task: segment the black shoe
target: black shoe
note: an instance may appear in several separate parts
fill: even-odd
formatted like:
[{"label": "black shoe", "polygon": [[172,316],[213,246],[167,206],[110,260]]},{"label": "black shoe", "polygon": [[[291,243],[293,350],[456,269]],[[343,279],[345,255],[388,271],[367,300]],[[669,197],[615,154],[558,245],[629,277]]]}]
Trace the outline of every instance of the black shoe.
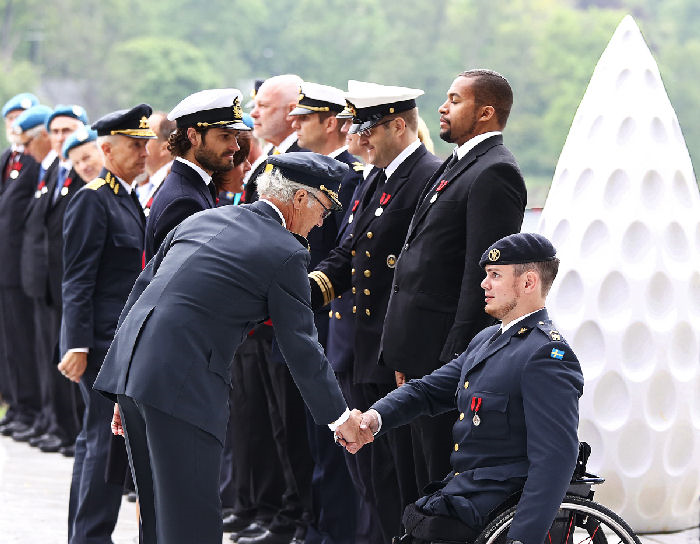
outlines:
[{"label": "black shoe", "polygon": [[127,494],[127,501],[131,503],[135,503],[138,499],[138,497],[136,493],[132,491],[129,491]]},{"label": "black shoe", "polygon": [[289,544],[304,544],[305,541],[304,538],[296,537],[295,535],[289,542]]},{"label": "black shoe", "polygon": [[39,436],[31,438],[29,441],[29,445],[33,447],[37,447],[43,442],[45,442],[55,437],[56,436],[51,433],[47,432]]},{"label": "black shoe", "polygon": [[51,453],[58,452],[63,447],[69,446],[70,444],[67,440],[55,435],[47,435],[49,436],[38,444],[39,449],[43,452]]},{"label": "black shoe", "polygon": [[239,531],[234,532],[230,535],[230,539],[235,542],[237,542],[239,538],[254,536],[258,536],[266,532],[267,530],[266,526],[257,521],[251,523],[246,527]]},{"label": "black shoe", "polygon": [[14,420],[5,426],[0,430],[0,434],[7,436],[12,436],[16,432],[21,432],[26,431],[31,428],[31,424],[23,422],[19,420]]},{"label": "black shoe", "polygon": [[75,455],[75,444],[71,444],[63,447],[60,447],[58,451],[64,456],[67,457],[74,457]]},{"label": "black shoe", "polygon": [[250,525],[253,520],[250,518],[245,518],[235,514],[236,513],[231,513],[223,518],[223,532],[237,532],[241,531]]},{"label": "black shoe", "polygon": [[237,540],[237,544],[288,544],[294,533],[287,532],[285,533],[275,533],[268,530],[258,536],[242,537]]},{"label": "black shoe", "polygon": [[29,442],[30,439],[42,436],[45,430],[44,428],[34,425],[23,431],[19,430],[12,433],[12,437],[15,441],[20,442]]}]

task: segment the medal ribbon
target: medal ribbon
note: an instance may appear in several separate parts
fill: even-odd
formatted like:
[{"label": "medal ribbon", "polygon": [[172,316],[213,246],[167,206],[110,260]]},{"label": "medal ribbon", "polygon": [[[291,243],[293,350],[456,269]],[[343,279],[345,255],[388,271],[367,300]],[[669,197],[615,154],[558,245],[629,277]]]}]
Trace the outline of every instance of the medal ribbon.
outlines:
[{"label": "medal ribbon", "polygon": [[482,402],[482,398],[480,397],[472,397],[471,402],[471,410],[474,412],[475,416],[478,412],[481,406]]}]

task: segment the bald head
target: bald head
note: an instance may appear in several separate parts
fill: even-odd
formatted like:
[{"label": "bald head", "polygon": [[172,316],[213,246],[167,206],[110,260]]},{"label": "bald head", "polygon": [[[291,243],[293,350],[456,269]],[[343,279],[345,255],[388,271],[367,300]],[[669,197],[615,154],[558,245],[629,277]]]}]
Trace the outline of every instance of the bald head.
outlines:
[{"label": "bald head", "polygon": [[302,80],[299,76],[292,74],[286,74],[268,78],[260,87],[255,97],[255,106],[251,113],[254,123],[254,130],[256,136],[274,145],[278,145],[293,132],[291,121],[288,116],[289,112],[295,107],[297,102]]}]

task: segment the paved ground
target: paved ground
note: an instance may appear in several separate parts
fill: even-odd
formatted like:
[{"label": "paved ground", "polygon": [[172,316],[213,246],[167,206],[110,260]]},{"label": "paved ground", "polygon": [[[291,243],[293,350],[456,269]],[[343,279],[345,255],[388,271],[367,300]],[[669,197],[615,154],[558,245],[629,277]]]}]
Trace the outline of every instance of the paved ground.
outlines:
[{"label": "paved ground", "polygon": [[[18,443],[9,438],[0,436],[0,544],[65,544],[67,532],[66,525],[68,497],[72,465],[72,459],[65,458],[59,454],[45,454],[25,444]],[[137,544],[137,528],[134,505],[124,500],[113,539],[114,544]],[[646,535],[642,537],[643,544],[700,544],[700,536],[696,528],[684,532],[659,535]],[[223,543],[230,544],[229,535],[224,535]]]}]

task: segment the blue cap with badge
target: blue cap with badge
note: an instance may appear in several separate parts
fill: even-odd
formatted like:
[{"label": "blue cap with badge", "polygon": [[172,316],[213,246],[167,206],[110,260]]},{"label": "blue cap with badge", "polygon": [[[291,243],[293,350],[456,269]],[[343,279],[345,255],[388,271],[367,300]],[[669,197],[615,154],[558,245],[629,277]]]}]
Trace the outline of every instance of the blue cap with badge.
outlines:
[{"label": "blue cap with badge", "polygon": [[152,109],[150,105],[146,104],[140,104],[130,109],[118,110],[102,117],[92,124],[91,128],[96,130],[98,136],[121,135],[133,138],[144,139],[153,139],[157,137],[149,125],[148,118],[152,113]]},{"label": "blue cap with badge", "polygon": [[62,156],[66,159],[68,156],[68,152],[73,149],[87,143],[95,141],[97,138],[97,131],[85,127],[81,127],[68,136],[65,141],[62,148]]},{"label": "blue cap with badge", "polygon": [[479,266],[517,264],[550,261],[556,259],[556,249],[546,237],[536,233],[517,233],[501,238],[484,251],[479,262]]},{"label": "blue cap with badge", "polygon": [[33,93],[24,92],[16,95],[7,101],[2,108],[2,118],[6,117],[11,111],[20,110],[26,110],[39,104],[38,98]]},{"label": "blue cap with badge", "polygon": [[338,194],[342,180],[349,170],[349,165],[327,156],[311,152],[290,152],[276,155],[272,155],[267,158],[267,163],[273,165],[274,169],[278,169],[283,176],[291,181],[319,190],[327,196],[332,202],[331,210],[342,210],[342,205],[338,198]]},{"label": "blue cap with badge", "polygon": [[89,122],[87,114],[84,108],[78,105],[65,105],[59,104],[54,109],[52,113],[46,121],[46,128],[48,130],[52,121],[57,117],[61,116],[70,117],[79,120],[86,126]]},{"label": "blue cap with badge", "polygon": [[40,125],[45,125],[46,120],[51,114],[53,110],[49,107],[44,105],[35,105],[24,111],[15,119],[12,125],[13,132],[18,135]]}]

